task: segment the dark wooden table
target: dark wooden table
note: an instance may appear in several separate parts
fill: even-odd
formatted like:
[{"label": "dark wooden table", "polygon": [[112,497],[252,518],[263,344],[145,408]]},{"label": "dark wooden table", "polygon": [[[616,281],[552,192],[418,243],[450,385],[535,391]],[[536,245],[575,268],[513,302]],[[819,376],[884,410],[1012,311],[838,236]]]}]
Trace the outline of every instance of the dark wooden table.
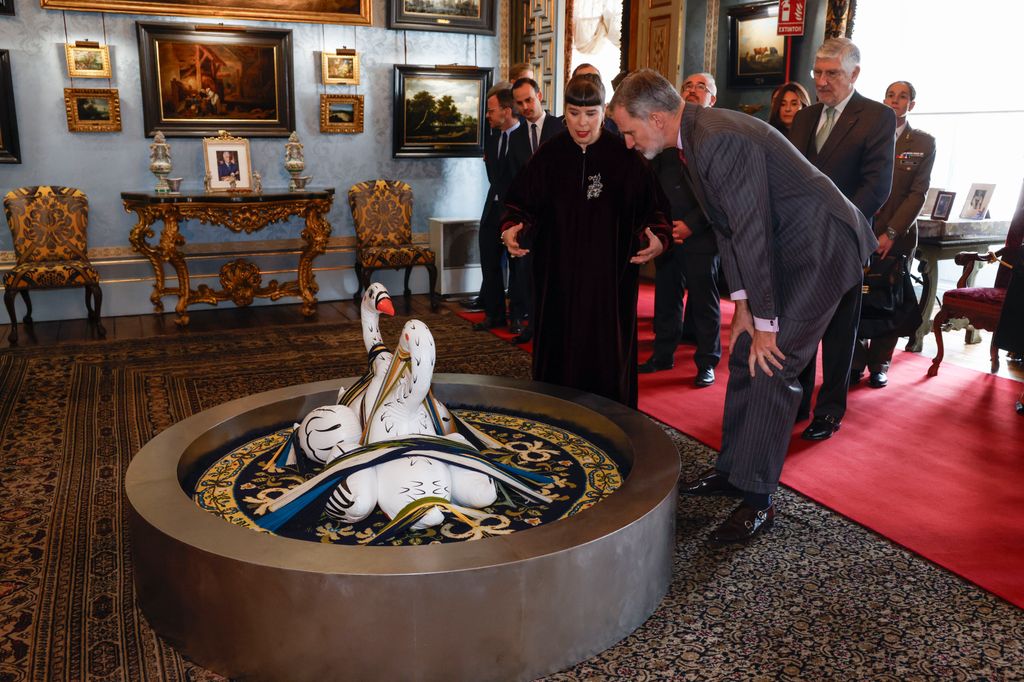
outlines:
[{"label": "dark wooden table", "polygon": [[[333,202],[334,188],[302,191],[158,193],[148,192],[122,192],[125,211],[137,213],[138,221],[128,237],[133,249],[146,257],[152,264],[155,278],[154,289],[150,297],[156,311],[163,312],[162,297],[173,294],[178,296],[176,323],[183,326],[189,323],[188,306],[197,303],[215,304],[225,299],[241,306],[249,305],[255,297],[275,299],[290,296],[302,298],[302,315],[313,316],[316,311],[318,289],[312,267],[313,259],[324,252],[332,227],[325,218]],[[182,248],[186,242],[179,230],[179,222],[193,219],[211,225],[218,225],[237,233],[254,233],[273,223],[287,220],[293,216],[303,217],[306,225],[299,235],[304,243],[297,265],[297,280],[278,283],[275,279],[264,285],[260,268],[249,260],[235,259],[220,268],[221,289],[215,290],[204,284],[192,290],[187,263]],[[169,288],[165,284],[164,263],[173,266],[178,286]],[[159,220],[164,226],[157,238],[153,225]]]}]

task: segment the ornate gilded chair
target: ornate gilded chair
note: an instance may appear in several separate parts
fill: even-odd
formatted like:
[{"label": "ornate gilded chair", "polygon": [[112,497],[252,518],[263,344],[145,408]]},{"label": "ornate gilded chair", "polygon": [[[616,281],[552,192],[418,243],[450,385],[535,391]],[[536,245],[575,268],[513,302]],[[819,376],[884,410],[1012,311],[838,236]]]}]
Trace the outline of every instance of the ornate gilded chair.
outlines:
[{"label": "ornate gilded chair", "polygon": [[[937,352],[927,376],[936,376],[944,355],[943,327],[952,320],[964,318],[976,329],[994,331],[998,324],[1007,290],[1012,274],[1010,268],[1003,266],[1015,261],[1024,241],[1024,207],[1016,212],[1010,226],[1004,247],[998,251],[983,254],[964,252],[955,256],[955,263],[964,267],[956,288],[946,291],[943,297],[941,309],[934,319],[933,328],[937,344]],[[976,263],[990,263],[999,261],[1000,265],[992,287],[967,287],[966,285]],[[990,347],[991,371],[996,372],[999,367],[999,351],[994,338]],[[955,328],[963,328],[962,323]]]},{"label": "ornate gilded chair", "polygon": [[15,345],[18,339],[15,296],[19,291],[27,307],[24,323],[31,324],[32,307],[29,290],[84,287],[89,320],[95,323],[99,337],[105,337],[105,330],[100,320],[102,297],[97,273],[88,260],[87,249],[88,200],[84,193],[74,188],[54,186],[34,186],[11,190],[4,198],[5,215],[12,234],[16,261],[15,267],[3,275],[4,301],[11,321],[10,344]]},{"label": "ornate gilded chair", "polygon": [[436,288],[437,273],[435,255],[431,249],[413,244],[411,226],[413,199],[412,191],[409,185],[400,181],[379,179],[357,183],[350,188],[348,195],[357,238],[357,250],[355,268],[359,286],[354,298],[358,300],[361,292],[369,286],[372,272],[379,269],[405,269],[404,286],[404,296],[410,296],[409,281],[412,268],[421,265],[427,268],[429,279],[429,290],[432,309],[436,310],[438,303]]}]

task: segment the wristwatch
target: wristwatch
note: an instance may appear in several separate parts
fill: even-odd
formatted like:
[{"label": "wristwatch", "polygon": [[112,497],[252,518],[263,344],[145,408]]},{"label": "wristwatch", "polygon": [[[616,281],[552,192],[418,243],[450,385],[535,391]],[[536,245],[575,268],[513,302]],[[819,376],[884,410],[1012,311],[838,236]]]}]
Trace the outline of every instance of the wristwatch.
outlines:
[{"label": "wristwatch", "polygon": [[898,236],[896,232],[893,228],[889,227],[886,230],[886,234],[890,240],[895,241]]}]

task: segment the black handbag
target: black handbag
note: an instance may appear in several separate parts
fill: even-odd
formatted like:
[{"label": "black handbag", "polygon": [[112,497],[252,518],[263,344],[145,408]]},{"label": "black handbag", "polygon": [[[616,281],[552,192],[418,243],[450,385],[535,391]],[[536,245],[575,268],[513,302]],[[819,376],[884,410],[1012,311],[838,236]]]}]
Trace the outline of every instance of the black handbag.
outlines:
[{"label": "black handbag", "polygon": [[873,253],[865,272],[862,288],[862,318],[880,318],[889,317],[902,308],[904,301],[904,288],[903,283],[908,274],[906,255],[900,255],[896,257],[880,258],[877,253]]}]

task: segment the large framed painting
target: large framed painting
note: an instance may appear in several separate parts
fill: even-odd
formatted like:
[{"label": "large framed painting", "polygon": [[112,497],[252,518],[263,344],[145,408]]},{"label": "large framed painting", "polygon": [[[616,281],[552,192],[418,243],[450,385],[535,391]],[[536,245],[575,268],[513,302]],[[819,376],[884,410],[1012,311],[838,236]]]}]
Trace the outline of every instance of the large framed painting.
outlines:
[{"label": "large framed painting", "polygon": [[[372,0],[40,0],[42,8],[58,10],[96,11],[133,14],[188,16],[206,17],[211,19],[238,18],[259,20],[368,25],[372,24]],[[1,3],[12,4],[14,0],[0,0]]]},{"label": "large framed painting", "polygon": [[730,34],[729,49],[729,68],[727,82],[730,87],[773,87],[789,81],[790,51],[791,37],[777,35],[778,2],[767,2],[734,7],[729,10],[728,17]]},{"label": "large framed painting", "polygon": [[407,29],[496,35],[496,10],[497,0],[388,0],[387,27],[393,29]]},{"label": "large framed painting", "polygon": [[0,163],[21,164],[21,157],[11,71],[9,50],[0,48]]},{"label": "large framed painting", "polygon": [[487,92],[491,85],[492,71],[488,68],[473,67],[396,65],[394,74],[394,112],[393,157],[482,157],[484,140],[484,117]]},{"label": "large framed painting", "polygon": [[144,122],[147,137],[159,130],[167,136],[192,137],[210,137],[224,129],[249,136],[287,137],[294,128],[294,102],[291,31],[278,29],[205,27],[188,24],[153,24],[140,22],[137,26],[139,46]]}]

